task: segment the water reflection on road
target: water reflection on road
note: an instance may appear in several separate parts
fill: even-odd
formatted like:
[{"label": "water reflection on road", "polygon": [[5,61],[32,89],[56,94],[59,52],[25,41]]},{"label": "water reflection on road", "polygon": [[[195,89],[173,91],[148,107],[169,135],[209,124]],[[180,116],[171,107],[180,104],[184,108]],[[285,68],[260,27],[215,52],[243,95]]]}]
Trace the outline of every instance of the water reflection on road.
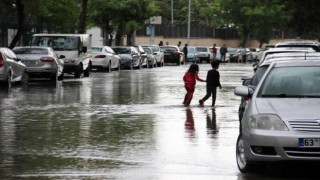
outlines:
[{"label": "water reflection on road", "polygon": [[[240,98],[233,95],[233,88],[241,84],[240,76],[252,72],[252,64],[227,64],[220,66],[221,81],[223,88],[218,91],[217,108],[213,109],[207,105],[203,108],[197,106],[197,101],[205,95],[205,83],[198,82],[194,97],[190,107],[183,107],[182,102],[185,92],[182,80],[183,73],[188,69],[188,65],[176,66],[166,66],[162,68],[115,72],[109,73],[98,72],[92,73],[90,78],[75,79],[67,78],[62,82],[53,85],[48,82],[33,82],[27,87],[16,86],[9,89],[0,88],[0,179],[217,179],[265,179],[262,175],[241,175],[238,171],[235,161],[235,144],[238,133],[238,118],[237,111]],[[200,64],[200,77],[205,78],[206,72],[211,67],[207,64]]]}]

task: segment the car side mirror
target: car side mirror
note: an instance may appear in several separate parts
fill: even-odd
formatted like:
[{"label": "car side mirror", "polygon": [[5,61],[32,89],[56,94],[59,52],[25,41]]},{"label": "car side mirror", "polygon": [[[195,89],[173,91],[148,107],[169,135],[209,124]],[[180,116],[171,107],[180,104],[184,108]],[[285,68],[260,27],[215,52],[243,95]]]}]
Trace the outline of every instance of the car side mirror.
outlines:
[{"label": "car side mirror", "polygon": [[61,55],[60,54],[59,59],[64,59],[65,57],[65,55]]}]

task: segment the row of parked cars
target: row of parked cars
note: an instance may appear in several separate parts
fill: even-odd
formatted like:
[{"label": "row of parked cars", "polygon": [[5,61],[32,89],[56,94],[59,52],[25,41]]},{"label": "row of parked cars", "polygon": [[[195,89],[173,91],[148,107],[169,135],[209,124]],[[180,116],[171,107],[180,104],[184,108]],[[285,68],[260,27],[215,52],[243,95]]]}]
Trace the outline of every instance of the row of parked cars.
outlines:
[{"label": "row of parked cars", "polygon": [[254,74],[242,78],[243,85],[235,88],[234,94],[241,97],[241,102],[239,108],[240,131],[236,145],[236,159],[239,170],[244,173],[259,170],[272,162],[297,161],[310,161],[320,160],[320,113],[319,109],[320,105],[320,42],[314,42],[296,41],[294,42],[286,42],[275,44],[275,47],[264,51],[254,70]]},{"label": "row of parked cars", "polygon": [[[90,54],[88,59],[87,67],[83,68],[84,61],[80,61],[78,66],[67,66],[67,63],[73,63],[75,60],[68,58],[64,55],[59,55],[53,48],[46,45],[40,45],[36,46],[30,46],[16,47],[12,50],[7,48],[0,48],[0,82],[8,86],[9,86],[13,83],[18,83],[27,84],[30,78],[35,78],[48,79],[55,82],[56,80],[60,81],[64,79],[64,74],[67,73],[73,74],[76,79],[83,76],[88,78],[92,69],[102,69],[109,73],[113,70],[128,69],[140,69],[144,67],[149,68],[160,67],[164,65],[164,57],[158,45],[125,46],[117,46],[113,47],[105,46],[97,46],[91,47],[91,52],[87,48],[80,54]],[[68,54],[68,52],[73,50],[66,51],[61,51],[60,54]],[[57,50],[62,50],[61,48]]]}]

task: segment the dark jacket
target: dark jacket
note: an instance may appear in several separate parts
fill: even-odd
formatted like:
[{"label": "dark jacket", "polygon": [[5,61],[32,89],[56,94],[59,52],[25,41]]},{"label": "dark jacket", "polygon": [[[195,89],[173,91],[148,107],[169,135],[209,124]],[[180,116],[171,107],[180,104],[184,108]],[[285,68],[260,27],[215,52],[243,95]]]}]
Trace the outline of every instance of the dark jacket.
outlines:
[{"label": "dark jacket", "polygon": [[216,69],[212,69],[208,71],[206,79],[207,85],[207,87],[213,87],[215,88],[221,86],[220,81],[220,76],[219,71],[216,70]]}]

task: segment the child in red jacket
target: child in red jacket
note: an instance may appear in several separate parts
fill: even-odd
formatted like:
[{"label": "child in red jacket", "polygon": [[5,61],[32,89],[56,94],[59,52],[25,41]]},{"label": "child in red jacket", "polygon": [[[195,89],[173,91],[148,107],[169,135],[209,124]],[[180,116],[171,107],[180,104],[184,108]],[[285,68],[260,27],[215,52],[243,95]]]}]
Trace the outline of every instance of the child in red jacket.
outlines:
[{"label": "child in red jacket", "polygon": [[196,80],[203,82],[207,82],[206,81],[200,78],[199,78],[198,74],[199,68],[197,64],[191,64],[188,71],[185,74],[183,78],[185,86],[185,88],[187,92],[186,94],[183,102],[184,106],[189,106],[193,97],[194,89],[195,91]]}]

